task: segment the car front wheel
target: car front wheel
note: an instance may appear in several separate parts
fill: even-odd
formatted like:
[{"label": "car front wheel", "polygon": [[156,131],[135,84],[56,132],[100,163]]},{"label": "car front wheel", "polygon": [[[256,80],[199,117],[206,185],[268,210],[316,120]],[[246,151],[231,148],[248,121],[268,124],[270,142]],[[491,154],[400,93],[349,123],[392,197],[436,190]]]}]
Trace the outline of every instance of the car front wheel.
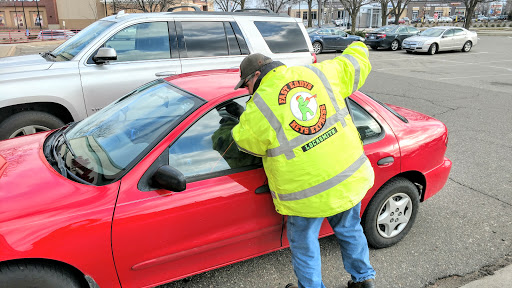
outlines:
[{"label": "car front wheel", "polygon": [[41,265],[29,263],[19,263],[15,264],[8,264],[0,266],[0,287],[27,287],[50,288],[78,288],[82,287],[79,281],[68,271],[57,266],[49,265]]},{"label": "car front wheel", "polygon": [[395,39],[396,40],[393,40],[390,46],[390,48],[393,52],[394,51],[398,50],[400,46],[399,41]]},{"label": "car front wheel", "polygon": [[362,224],[369,246],[376,248],[383,248],[391,246],[402,240],[409,231],[413,225],[419,208],[419,194],[418,190],[414,184],[405,178],[395,178],[390,181],[381,187],[370,201],[362,217]]},{"label": "car front wheel", "polygon": [[0,140],[10,139],[16,137],[59,128],[65,125],[60,119],[48,113],[37,111],[25,111],[12,115],[2,122],[0,124]]},{"label": "car front wheel", "polygon": [[319,42],[314,42],[313,45],[313,49],[315,54],[320,54],[322,52],[323,48],[321,43]]},{"label": "car front wheel", "polygon": [[432,43],[429,48],[428,52],[430,55],[434,55],[437,51],[438,47],[437,49],[437,44],[433,43]]},{"label": "car front wheel", "polygon": [[462,49],[462,52],[469,52],[471,50],[472,46],[472,42],[470,41],[466,41]]}]

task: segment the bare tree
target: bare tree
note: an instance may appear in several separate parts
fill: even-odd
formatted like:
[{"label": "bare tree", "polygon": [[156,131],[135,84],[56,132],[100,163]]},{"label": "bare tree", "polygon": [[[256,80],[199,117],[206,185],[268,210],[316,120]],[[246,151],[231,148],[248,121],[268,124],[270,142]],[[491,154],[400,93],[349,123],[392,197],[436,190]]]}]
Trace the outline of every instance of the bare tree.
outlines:
[{"label": "bare tree", "polygon": [[485,0],[463,0],[464,3],[466,8],[466,14],[465,12],[466,17],[465,19],[464,28],[469,29],[469,28],[471,25],[472,18],[476,9],[479,5],[481,3],[486,3],[491,2],[493,1]]},{"label": "bare tree", "polygon": [[272,11],[276,13],[282,12],[286,6],[287,6],[293,3],[295,1],[291,0],[264,0],[262,1],[263,7],[266,7]]},{"label": "bare tree", "polygon": [[387,24],[387,18],[390,14],[392,10],[389,10],[388,12],[388,4],[389,4],[391,0],[379,0],[379,1],[381,8],[381,17],[382,23],[381,21],[382,26],[388,25]]},{"label": "bare tree", "polygon": [[239,1],[241,0],[214,0],[214,2],[222,11],[231,12],[235,11],[239,9],[244,9],[245,5],[245,0]]},{"label": "bare tree", "polygon": [[111,0],[113,10],[120,9],[118,10],[125,9],[136,10],[144,12],[160,12],[167,11],[168,8],[175,5],[179,3],[178,0]]},{"label": "bare tree", "polygon": [[312,6],[313,0],[307,0],[308,6],[308,16],[307,14],[308,20],[308,27],[312,27]]},{"label": "bare tree", "polygon": [[400,16],[407,7],[411,0],[397,0],[396,2],[394,1],[390,1],[391,5],[392,5],[391,14],[395,16],[395,19],[394,24],[399,24],[399,18]]},{"label": "bare tree", "polygon": [[357,17],[358,14],[361,7],[371,2],[371,0],[340,0],[340,1],[344,7],[351,17],[351,33],[354,34],[355,32],[355,25]]}]

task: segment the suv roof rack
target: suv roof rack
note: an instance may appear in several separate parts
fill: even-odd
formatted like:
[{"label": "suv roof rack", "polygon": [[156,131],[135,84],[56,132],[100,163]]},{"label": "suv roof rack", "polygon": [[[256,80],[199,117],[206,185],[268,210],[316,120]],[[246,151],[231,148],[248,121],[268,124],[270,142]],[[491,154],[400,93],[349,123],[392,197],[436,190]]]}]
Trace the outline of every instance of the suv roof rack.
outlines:
[{"label": "suv roof rack", "polygon": [[276,13],[267,8],[243,8],[245,9],[240,9],[233,12],[259,12],[274,13],[274,14]]},{"label": "suv roof rack", "polygon": [[[190,8],[194,9],[194,12],[197,12],[201,11],[198,6],[192,5],[183,5],[179,6],[168,8],[167,12],[174,12],[174,10],[181,8]],[[189,11],[187,12],[192,12],[190,11]]]}]

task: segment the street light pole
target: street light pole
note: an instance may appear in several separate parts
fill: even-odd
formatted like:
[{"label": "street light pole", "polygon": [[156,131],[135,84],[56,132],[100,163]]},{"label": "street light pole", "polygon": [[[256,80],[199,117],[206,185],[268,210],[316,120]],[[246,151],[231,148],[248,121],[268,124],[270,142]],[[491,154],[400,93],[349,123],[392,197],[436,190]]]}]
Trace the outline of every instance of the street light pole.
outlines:
[{"label": "street light pole", "polygon": [[104,5],[105,13],[105,17],[109,16],[107,15],[107,11],[106,0],[104,0]]}]

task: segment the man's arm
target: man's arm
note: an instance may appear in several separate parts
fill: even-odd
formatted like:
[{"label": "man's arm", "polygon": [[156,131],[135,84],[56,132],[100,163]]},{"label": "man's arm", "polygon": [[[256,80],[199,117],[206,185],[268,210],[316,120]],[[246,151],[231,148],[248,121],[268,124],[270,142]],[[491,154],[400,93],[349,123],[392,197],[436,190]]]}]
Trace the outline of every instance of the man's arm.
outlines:
[{"label": "man's arm", "polygon": [[349,96],[363,85],[371,70],[371,65],[369,59],[369,52],[365,44],[358,41],[359,42],[354,42],[347,47],[341,55],[332,60],[327,60],[315,65],[327,75],[337,74],[341,90],[341,95],[344,99]]}]

